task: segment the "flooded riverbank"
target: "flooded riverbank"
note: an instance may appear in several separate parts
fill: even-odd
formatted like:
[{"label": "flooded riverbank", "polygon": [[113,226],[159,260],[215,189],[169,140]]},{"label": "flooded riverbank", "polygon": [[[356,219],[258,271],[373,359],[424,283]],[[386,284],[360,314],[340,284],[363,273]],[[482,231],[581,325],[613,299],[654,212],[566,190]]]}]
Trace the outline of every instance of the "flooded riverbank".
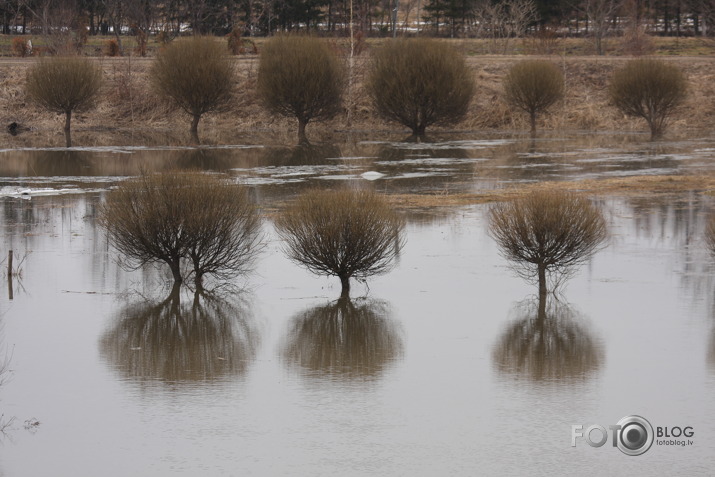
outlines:
[{"label": "flooded riverbank", "polygon": [[[532,142],[523,138],[452,139],[423,145],[377,141],[330,144],[318,155],[307,155],[293,148],[261,145],[222,149],[95,151],[5,151],[0,172],[3,248],[23,257],[10,300],[5,286],[0,299],[2,346],[12,354],[12,380],[0,387],[1,414],[18,418],[3,442],[0,475],[378,475],[571,474],[574,469],[599,468],[612,473],[661,473],[663,467],[694,475],[707,473],[715,464],[710,442],[715,438],[715,314],[715,272],[701,236],[715,203],[706,190],[680,191],[654,196],[599,196],[596,201],[608,218],[609,244],[549,299],[546,315],[539,317],[534,287],[513,274],[486,231],[486,204],[431,209],[405,208],[407,243],[393,272],[353,287],[351,302],[340,301],[340,281],[313,276],[285,258],[268,215],[263,225],[268,244],[253,273],[210,295],[196,295],[187,288],[173,294],[161,269],[123,270],[96,221],[96,209],[106,190],[143,167],[160,171],[180,167],[227,174],[250,186],[262,209],[270,210],[308,187],[366,186],[390,194],[472,193],[547,180],[570,181],[618,176],[705,175],[712,173],[709,139],[657,144],[626,136],[615,141],[608,138],[556,138]],[[646,417],[655,427],[693,426],[693,446],[654,445],[644,456],[630,457],[609,445],[596,448],[581,440],[571,447],[572,425],[611,425],[631,413]],[[23,421],[35,418],[41,423],[31,432],[23,428]]]}]

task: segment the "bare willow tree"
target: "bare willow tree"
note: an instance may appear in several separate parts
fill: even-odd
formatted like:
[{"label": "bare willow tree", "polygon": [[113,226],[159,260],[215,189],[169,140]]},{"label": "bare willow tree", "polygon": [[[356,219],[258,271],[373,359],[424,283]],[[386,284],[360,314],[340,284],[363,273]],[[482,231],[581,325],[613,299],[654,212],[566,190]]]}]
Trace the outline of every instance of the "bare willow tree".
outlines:
[{"label": "bare willow tree", "polygon": [[503,82],[505,98],[508,104],[525,112],[529,115],[532,136],[536,134],[536,124],[537,114],[544,112],[563,97],[564,91],[564,83],[563,74],[559,68],[551,62],[540,60],[525,60],[512,66],[505,77]]},{"label": "bare willow tree", "polygon": [[569,273],[586,261],[600,248],[607,237],[607,227],[602,212],[587,199],[576,194],[560,191],[540,190],[507,202],[500,203],[492,207],[489,214],[489,231],[499,246],[504,257],[513,263],[513,269],[523,278],[538,283],[540,298],[547,294],[547,274],[557,278]]},{"label": "bare willow tree", "polygon": [[28,69],[26,81],[26,90],[29,98],[47,110],[65,115],[64,133],[67,147],[71,147],[71,120],[73,112],[87,109],[93,105],[102,83],[102,73],[100,68],[88,59],[77,57],[52,57],[40,59],[38,63]]},{"label": "bare willow tree", "polygon": [[193,141],[199,144],[198,125],[201,118],[205,113],[225,111],[230,105],[234,76],[233,66],[223,46],[211,38],[198,36],[173,42],[156,57],[151,69],[151,81],[155,91],[175,104],[192,117],[190,132]]},{"label": "bare willow tree", "polygon": [[281,35],[272,38],[264,45],[261,52],[257,82],[258,93],[266,108],[274,113],[289,117],[295,117],[298,121],[298,137],[300,143],[307,143],[306,126],[311,121],[330,119],[341,111],[342,95],[346,76],[344,67],[325,41],[314,37],[292,35],[288,36]]},{"label": "bare willow tree", "polygon": [[477,5],[474,10],[475,25],[477,29],[476,34],[489,40],[488,44],[490,53],[507,53],[511,39],[523,37],[529,26],[539,19],[536,3],[532,0],[504,0],[496,2],[489,0],[484,0]]},{"label": "bare willow tree", "polygon": [[362,279],[387,272],[391,269],[405,242],[403,221],[381,195],[368,191],[338,190],[313,190],[302,195],[282,212],[275,223],[279,235],[285,242],[286,253],[290,259],[318,275],[337,276],[341,280],[342,296],[349,296],[350,278]]},{"label": "bare willow tree", "polygon": [[414,136],[418,138],[424,137],[426,128],[435,124],[453,124],[462,119],[466,114],[475,89],[473,73],[466,64],[463,56],[445,43],[430,39],[419,38],[417,39],[399,39],[390,41],[374,53],[370,72],[367,81],[367,89],[378,112],[387,119],[400,123],[411,129]]},{"label": "bare willow tree", "polygon": [[190,263],[196,286],[201,289],[204,275],[212,274],[222,279],[227,279],[249,270],[261,247],[260,222],[256,208],[249,198],[246,190],[221,179],[201,173],[173,172],[161,174],[147,174],[124,182],[108,194],[100,209],[99,222],[107,231],[110,240],[116,249],[128,257],[129,268],[138,268],[148,263],[163,262],[170,267],[175,283],[181,283],[184,279],[182,272],[182,260]]},{"label": "bare willow tree", "polygon": [[587,16],[589,33],[593,40],[597,55],[602,55],[605,53],[603,43],[610,30],[618,24],[615,21],[624,1],[621,0],[584,0],[581,4],[581,9]]},{"label": "bare willow tree", "polygon": [[624,67],[614,72],[609,89],[611,100],[615,106],[625,114],[645,119],[650,127],[652,140],[661,137],[669,119],[673,114],[676,108],[684,101],[687,91],[687,85],[685,77],[678,67],[659,60],[644,58],[629,61]]}]

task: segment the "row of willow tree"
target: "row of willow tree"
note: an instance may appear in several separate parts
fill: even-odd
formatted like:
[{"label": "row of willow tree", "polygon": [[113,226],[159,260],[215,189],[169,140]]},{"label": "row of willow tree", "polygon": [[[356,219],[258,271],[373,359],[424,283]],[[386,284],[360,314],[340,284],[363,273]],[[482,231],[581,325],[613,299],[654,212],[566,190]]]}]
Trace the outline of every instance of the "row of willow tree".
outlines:
[{"label": "row of willow tree", "polygon": [[[108,193],[100,207],[98,219],[113,246],[127,258],[122,262],[132,269],[155,263],[166,264],[170,269],[176,286],[192,278],[196,290],[204,290],[204,277],[210,275],[221,281],[245,274],[252,269],[263,248],[264,238],[261,213],[249,195],[248,188],[218,176],[194,172],[149,173],[124,181]],[[316,275],[339,277],[343,297],[349,297],[351,279],[363,281],[391,270],[406,244],[405,221],[391,205],[387,196],[371,191],[352,188],[307,190],[273,215],[273,224],[289,259]],[[538,285],[539,297],[544,307],[547,294],[604,246],[608,237],[607,223],[603,211],[583,195],[546,187],[538,187],[513,199],[493,204],[488,211],[489,233],[519,276]],[[715,254],[715,216],[706,228],[704,241]]]},{"label": "row of willow tree", "polygon": [[232,31],[250,35],[262,35],[303,29],[328,32],[347,32],[350,26],[367,35],[383,34],[399,29],[415,28],[420,31],[457,36],[520,36],[528,29],[550,29],[577,35],[589,34],[600,36],[621,28],[626,23],[642,24],[652,31],[665,34],[705,34],[715,19],[715,2],[710,0],[386,0],[175,0],[168,2],[153,2],[145,0],[8,0],[0,3],[0,17],[3,33],[41,33],[45,35],[62,35],[71,30],[79,37],[100,34],[116,34],[118,41],[123,34],[133,34],[140,38],[159,32],[164,35],[177,36],[186,31],[201,34],[224,35]]},{"label": "row of willow tree", "polygon": [[[259,209],[250,199],[247,188],[212,175],[193,172],[148,173],[123,182],[109,193],[100,208],[99,223],[104,227],[113,246],[127,258],[122,262],[131,268],[161,262],[170,268],[176,286],[192,278],[196,290],[204,289],[204,276],[211,275],[222,281],[249,272],[262,249],[263,237]],[[278,212],[273,222],[289,259],[315,274],[340,278],[342,297],[349,297],[351,279],[366,281],[369,277],[389,272],[406,243],[403,219],[391,206],[387,197],[371,191],[343,188],[332,190],[312,190],[302,194]],[[603,213],[586,198],[569,192],[538,190],[522,197],[492,206],[489,213],[490,232],[505,256],[521,276],[538,284],[540,298],[546,298],[549,283],[556,284],[599,249],[607,238],[607,228]]]},{"label": "row of willow tree", "polygon": [[[455,124],[465,117],[476,90],[474,73],[467,65],[464,56],[446,44],[434,39],[393,39],[374,52],[364,87],[371,98],[375,109],[382,117],[408,127],[415,138],[423,138],[429,126]],[[343,98],[346,88],[351,95],[354,88],[351,71],[321,39],[305,36],[277,36],[267,42],[261,54],[257,82],[257,92],[268,111],[298,120],[298,142],[307,143],[306,128],[309,122],[329,119],[344,111]],[[234,84],[234,65],[216,41],[206,37],[194,37],[188,40],[172,42],[155,60],[149,74],[155,91],[191,116],[190,132],[193,141],[199,144],[198,125],[203,114],[225,110],[229,107]],[[653,139],[662,135],[668,119],[686,96],[686,80],[678,67],[653,59],[634,59],[613,74],[610,86],[610,97],[614,105],[626,114],[646,119]],[[91,106],[100,89],[102,78],[101,69],[90,60],[77,57],[52,57],[42,59],[28,71],[27,94],[39,104],[66,117],[64,129],[67,147],[71,146],[71,118],[74,111]],[[536,132],[537,115],[544,113],[564,96],[563,72],[553,63],[542,60],[525,60],[513,66],[504,79],[504,98],[515,109],[523,110],[530,118],[532,135]]]}]

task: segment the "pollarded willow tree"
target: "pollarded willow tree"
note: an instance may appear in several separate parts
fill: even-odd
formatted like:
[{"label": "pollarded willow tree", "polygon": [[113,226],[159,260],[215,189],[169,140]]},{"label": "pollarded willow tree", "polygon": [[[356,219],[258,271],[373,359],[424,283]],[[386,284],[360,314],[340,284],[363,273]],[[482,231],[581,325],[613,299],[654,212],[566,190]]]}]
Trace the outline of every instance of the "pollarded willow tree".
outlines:
[{"label": "pollarded willow tree", "polygon": [[257,85],[259,95],[266,108],[273,113],[289,117],[295,117],[298,121],[298,137],[300,143],[307,143],[306,126],[311,121],[330,119],[342,110],[342,95],[346,76],[344,67],[325,41],[314,37],[291,35],[281,35],[272,38],[263,46],[260,57]]},{"label": "pollarded willow tree", "polygon": [[564,81],[562,72],[557,66],[550,62],[541,60],[526,60],[518,63],[511,67],[503,82],[505,98],[508,104],[525,112],[529,115],[532,136],[536,134],[536,123],[537,115],[544,112],[564,96]]},{"label": "pollarded willow tree", "polygon": [[625,114],[646,119],[651,132],[651,139],[656,139],[662,136],[668,121],[677,107],[684,101],[687,91],[687,85],[685,77],[679,68],[659,60],[644,58],[629,61],[624,67],[614,72],[609,89],[611,100],[615,106]]},{"label": "pollarded willow tree", "polygon": [[225,111],[230,105],[234,76],[234,70],[230,59],[221,44],[210,38],[197,36],[172,42],[166,49],[158,54],[152,66],[150,76],[153,89],[160,95],[168,99],[192,117],[190,130],[192,141],[199,144],[198,125],[201,118],[205,113]]},{"label": "pollarded willow tree", "polygon": [[290,259],[318,275],[336,276],[341,279],[342,296],[349,296],[350,278],[361,279],[388,272],[405,244],[404,222],[380,194],[369,191],[346,190],[313,190],[302,195],[282,212],[275,223],[279,235],[285,242],[286,253]]},{"label": "pollarded willow tree", "polygon": [[607,227],[603,213],[586,198],[573,193],[547,190],[540,190],[510,201],[500,203],[492,207],[489,214],[489,231],[501,250],[502,255],[513,264],[513,269],[523,278],[538,283],[540,299],[547,295],[547,278],[550,274],[555,277],[570,273],[587,260],[602,246],[607,237]]},{"label": "pollarded willow tree", "polygon": [[65,115],[65,121],[64,130],[66,146],[71,148],[71,120],[73,112],[83,110],[92,106],[101,86],[102,80],[102,73],[99,67],[86,58],[76,57],[51,57],[40,59],[38,63],[28,69],[26,81],[26,90],[30,99],[47,110]]},{"label": "pollarded willow tree", "polygon": [[430,39],[419,38],[391,40],[374,53],[366,86],[375,107],[382,116],[389,120],[398,122],[411,129],[414,137],[423,138],[427,127],[438,124],[448,125],[458,122],[466,115],[475,88],[473,73],[468,67],[462,55],[445,43]]},{"label": "pollarded willow tree", "polygon": [[228,279],[248,271],[261,248],[260,219],[256,206],[250,199],[246,189],[216,177],[200,173],[172,172],[160,174],[147,174],[124,182],[108,194],[100,209],[99,222],[107,231],[110,241],[116,249],[128,257],[128,268],[137,268],[150,263],[163,262],[169,266],[176,284],[183,282],[182,263],[188,264],[198,290],[202,288],[204,275],[211,274],[220,279]]}]

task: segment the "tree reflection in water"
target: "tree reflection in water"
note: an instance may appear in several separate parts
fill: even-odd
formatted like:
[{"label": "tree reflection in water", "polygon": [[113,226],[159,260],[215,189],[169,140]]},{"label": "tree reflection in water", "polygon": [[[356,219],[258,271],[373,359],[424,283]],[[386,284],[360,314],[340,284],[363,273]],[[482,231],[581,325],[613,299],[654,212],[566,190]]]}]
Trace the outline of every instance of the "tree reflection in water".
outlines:
[{"label": "tree reflection in water", "polygon": [[518,378],[525,378],[534,382],[573,382],[586,379],[601,368],[604,360],[604,353],[601,343],[591,335],[590,331],[581,320],[578,313],[567,305],[555,299],[546,298],[542,300],[530,299],[519,303],[515,308],[516,319],[508,325],[493,349],[492,356],[494,366],[501,374]]},{"label": "tree reflection in water", "polygon": [[378,379],[391,363],[400,358],[404,352],[401,331],[391,319],[388,305],[384,302],[373,300],[351,300],[345,297],[328,304],[307,309],[293,318],[292,327],[283,348],[283,357],[286,363],[295,367],[302,374],[313,377],[323,377],[339,380],[371,380]]},{"label": "tree reflection in water", "polygon": [[710,367],[710,370],[715,373],[715,327],[711,333],[711,337],[707,353],[707,361]]},{"label": "tree reflection in water", "polygon": [[247,316],[247,312],[243,303],[204,293],[195,293],[192,300],[181,301],[181,287],[174,287],[168,297],[162,301],[143,301],[129,305],[119,311],[116,324],[101,338],[100,349],[102,356],[128,378],[153,379],[169,382],[194,381],[207,381],[231,375],[243,375],[256,354],[258,337]]}]

